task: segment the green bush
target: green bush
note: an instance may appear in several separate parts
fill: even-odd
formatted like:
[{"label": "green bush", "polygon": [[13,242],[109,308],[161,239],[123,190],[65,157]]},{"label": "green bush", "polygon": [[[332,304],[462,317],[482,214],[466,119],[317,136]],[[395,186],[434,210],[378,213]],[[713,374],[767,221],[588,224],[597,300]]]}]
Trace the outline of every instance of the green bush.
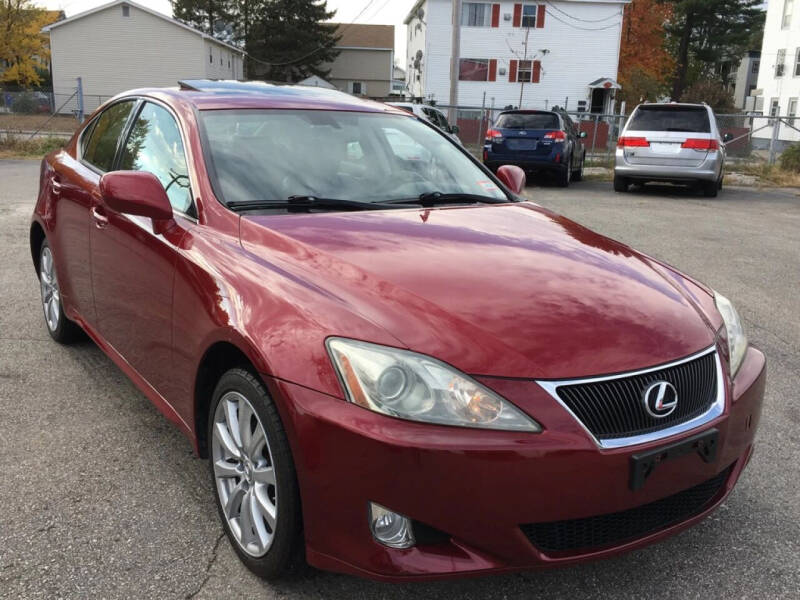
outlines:
[{"label": "green bush", "polygon": [[789,171],[800,173],[800,142],[792,145],[781,154],[780,161],[780,165],[782,169]]}]

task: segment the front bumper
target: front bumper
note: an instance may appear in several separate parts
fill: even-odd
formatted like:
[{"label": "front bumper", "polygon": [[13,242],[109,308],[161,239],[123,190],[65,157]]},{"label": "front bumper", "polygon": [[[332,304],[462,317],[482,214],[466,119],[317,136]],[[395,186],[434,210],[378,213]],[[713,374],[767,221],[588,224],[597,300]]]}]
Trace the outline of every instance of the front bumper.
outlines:
[{"label": "front bumper", "polygon": [[642,164],[632,164],[626,160],[622,149],[617,149],[615,156],[615,167],[614,172],[615,176],[621,176],[632,180],[649,181],[658,181],[684,183],[702,181],[716,181],[721,177],[724,160],[721,152],[710,152],[705,160],[697,166],[669,166]]},{"label": "front bumper", "polygon": [[[695,524],[722,502],[736,483],[749,458],[761,410],[765,381],[765,359],[761,352],[751,347],[734,382],[726,381],[726,409],[720,417],[692,431],[647,444],[601,451],[576,421],[548,394],[533,381],[479,379],[534,416],[545,428],[541,434],[488,431],[430,425],[392,419],[320,393],[282,381],[264,377],[278,401],[294,455],[301,492],[308,562],[321,568],[390,581],[430,579],[556,566],[607,556],[645,545]],[[723,484],[701,511],[684,520],[639,537],[611,545],[572,552],[545,552],[535,547],[521,529],[522,525],[584,518],[623,511],[655,502],[706,482],[730,468]],[[637,492],[628,486],[630,456],[713,427],[720,431],[716,460],[707,464],[693,453],[662,463]],[[374,541],[367,524],[367,506],[371,500],[447,534],[450,539],[402,550],[386,548]]]}]

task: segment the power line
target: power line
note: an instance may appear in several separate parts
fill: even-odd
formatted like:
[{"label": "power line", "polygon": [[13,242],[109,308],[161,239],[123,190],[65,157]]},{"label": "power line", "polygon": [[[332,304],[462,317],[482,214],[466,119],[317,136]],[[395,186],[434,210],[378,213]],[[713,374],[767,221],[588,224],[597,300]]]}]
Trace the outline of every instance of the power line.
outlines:
[{"label": "power line", "polygon": [[569,18],[580,22],[591,23],[597,23],[602,22],[620,15],[622,14],[621,12],[612,14],[602,18],[598,19],[586,19],[574,16],[568,13],[563,10],[552,4],[547,0],[544,2],[551,8],[559,12],[565,16]]},{"label": "power line", "polygon": [[572,24],[560,18],[555,14],[546,8],[547,14],[558,21],[566,25],[575,29],[586,31],[600,31],[616,27],[621,26],[621,21],[607,25],[608,26],[594,28],[584,27]]}]

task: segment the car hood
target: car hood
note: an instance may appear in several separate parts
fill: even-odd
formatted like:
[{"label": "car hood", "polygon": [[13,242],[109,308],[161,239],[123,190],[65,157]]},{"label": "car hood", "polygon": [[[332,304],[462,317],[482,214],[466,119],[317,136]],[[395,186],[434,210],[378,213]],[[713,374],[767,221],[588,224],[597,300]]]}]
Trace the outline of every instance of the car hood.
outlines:
[{"label": "car hood", "polygon": [[[715,335],[692,294],[708,294],[682,277],[628,247],[530,203],[491,206],[281,215],[242,216],[242,246],[268,260],[279,260],[325,296],[347,304],[350,310],[387,330],[401,345],[447,362],[470,374],[512,377],[559,378],[611,373],[645,367],[680,358],[712,345]],[[329,335],[348,336],[346,322]]]}]

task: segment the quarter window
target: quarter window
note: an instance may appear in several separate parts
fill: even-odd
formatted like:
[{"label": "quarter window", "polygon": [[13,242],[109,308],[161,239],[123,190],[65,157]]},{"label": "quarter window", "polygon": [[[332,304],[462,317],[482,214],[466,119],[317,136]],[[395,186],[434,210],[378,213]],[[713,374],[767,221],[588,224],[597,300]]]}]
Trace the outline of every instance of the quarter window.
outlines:
[{"label": "quarter window", "polygon": [[161,106],[149,102],[144,105],[131,129],[125,144],[120,162],[120,169],[150,172],[157,177],[164,187],[173,209],[181,213],[193,215],[193,206],[185,154],[179,128],[173,116]]},{"label": "quarter window", "polygon": [[459,64],[459,80],[466,81],[488,81],[489,63],[489,59],[479,59],[461,58]]},{"label": "quarter window", "polygon": [[461,26],[468,26],[489,27],[491,24],[491,4],[487,3],[470,2],[466,2],[462,5]]},{"label": "quarter window", "polygon": [[119,139],[135,102],[131,100],[116,103],[105,110],[98,119],[85,146],[83,157],[86,161],[102,171],[108,171],[112,169]]},{"label": "quarter window", "polygon": [[527,28],[536,28],[536,14],[538,9],[537,5],[529,5],[527,4],[522,6],[522,27]]}]

